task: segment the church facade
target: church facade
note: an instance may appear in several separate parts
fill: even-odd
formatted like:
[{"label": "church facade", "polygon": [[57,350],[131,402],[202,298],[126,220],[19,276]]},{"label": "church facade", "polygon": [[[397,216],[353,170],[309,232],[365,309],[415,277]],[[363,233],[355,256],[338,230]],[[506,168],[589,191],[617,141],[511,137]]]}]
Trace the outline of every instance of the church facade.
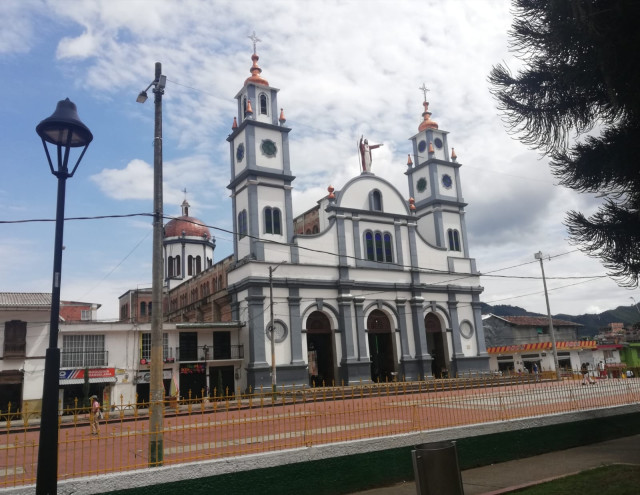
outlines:
[{"label": "church facade", "polygon": [[226,277],[232,320],[243,323],[240,338],[245,350],[246,387],[258,388],[272,386],[272,364],[275,359],[277,386],[300,384],[330,385],[445,376],[489,369],[480,309],[481,286],[477,266],[469,254],[459,164],[447,136],[431,118],[426,100],[417,133],[410,137],[413,148],[405,173],[408,183],[408,197],[371,171],[370,155],[363,159],[363,171],[336,190],[332,186],[314,209],[294,219],[292,197],[295,167],[289,152],[289,132],[284,115],[278,104],[278,91],[262,76],[254,46],[251,73],[237,94],[237,113],[228,139],[230,152],[230,182],[235,235],[234,252]]}]

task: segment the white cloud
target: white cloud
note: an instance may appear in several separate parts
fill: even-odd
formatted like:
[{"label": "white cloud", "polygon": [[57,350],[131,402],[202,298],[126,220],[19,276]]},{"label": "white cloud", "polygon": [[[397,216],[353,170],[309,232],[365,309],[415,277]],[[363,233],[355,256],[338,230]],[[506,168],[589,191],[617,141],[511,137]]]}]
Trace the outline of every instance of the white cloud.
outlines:
[{"label": "white cloud", "polygon": [[19,54],[29,52],[34,41],[33,36],[34,33],[33,18],[42,6],[40,0],[5,0],[0,3],[0,20],[1,18],[4,26],[0,30],[0,54]]},{"label": "white cloud", "polygon": [[97,184],[101,191],[107,196],[111,198],[120,200],[129,199],[148,199],[153,198],[153,169],[151,165],[139,159],[135,159],[128,163],[125,169],[105,169],[89,178]]}]

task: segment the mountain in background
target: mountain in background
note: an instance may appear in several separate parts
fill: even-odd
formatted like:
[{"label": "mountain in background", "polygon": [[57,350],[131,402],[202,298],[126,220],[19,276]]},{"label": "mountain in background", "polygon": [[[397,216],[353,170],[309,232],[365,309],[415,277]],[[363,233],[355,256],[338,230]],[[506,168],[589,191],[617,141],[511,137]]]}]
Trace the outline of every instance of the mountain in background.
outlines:
[{"label": "mountain in background", "polygon": [[[578,338],[586,338],[595,336],[601,328],[605,328],[610,323],[622,322],[626,327],[630,327],[640,322],[640,311],[636,305],[629,306],[620,306],[615,309],[606,311],[599,314],[585,314],[576,316],[565,314],[555,314],[552,318],[569,321],[583,325],[578,331]],[[538,313],[530,312],[523,308],[517,306],[503,305],[497,305],[493,306],[483,303],[481,311],[483,315],[489,314],[493,314],[497,316],[536,316],[545,317],[548,315]]]}]

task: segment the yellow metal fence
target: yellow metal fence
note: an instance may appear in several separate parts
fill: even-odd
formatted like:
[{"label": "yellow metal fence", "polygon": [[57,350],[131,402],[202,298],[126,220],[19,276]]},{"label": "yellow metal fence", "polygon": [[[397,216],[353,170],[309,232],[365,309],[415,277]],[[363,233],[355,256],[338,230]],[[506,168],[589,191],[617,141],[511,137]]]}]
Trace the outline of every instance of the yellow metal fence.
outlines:
[{"label": "yellow metal fence", "polygon": [[[164,465],[235,456],[442,428],[609,407],[640,402],[640,379],[599,379],[593,384],[583,384],[579,376],[555,382],[549,375],[516,375],[497,377],[466,377],[451,379],[318,388],[292,387],[279,389],[275,394],[269,389],[243,394],[165,402],[163,427],[155,456],[149,456],[149,404],[116,404],[108,407],[97,435],[91,435],[89,411],[85,408],[69,408],[59,417],[58,479],[75,478],[150,467],[150,459],[161,459]],[[37,463],[39,419],[28,411],[18,413],[0,412],[0,488],[34,483]]]}]

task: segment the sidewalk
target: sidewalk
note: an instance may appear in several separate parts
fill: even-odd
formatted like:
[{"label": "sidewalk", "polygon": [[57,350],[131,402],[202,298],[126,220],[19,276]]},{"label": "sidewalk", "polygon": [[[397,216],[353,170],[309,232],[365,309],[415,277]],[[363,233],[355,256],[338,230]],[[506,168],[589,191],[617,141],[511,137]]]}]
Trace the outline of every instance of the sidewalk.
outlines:
[{"label": "sidewalk", "polygon": [[[523,459],[466,470],[462,472],[464,495],[496,495],[508,492],[517,488],[568,475],[604,465],[620,463],[633,464],[640,464],[640,434],[604,442],[540,455]],[[351,495],[416,495],[415,482],[405,482],[397,485],[354,493]],[[411,463],[410,457],[406,462]]]}]

